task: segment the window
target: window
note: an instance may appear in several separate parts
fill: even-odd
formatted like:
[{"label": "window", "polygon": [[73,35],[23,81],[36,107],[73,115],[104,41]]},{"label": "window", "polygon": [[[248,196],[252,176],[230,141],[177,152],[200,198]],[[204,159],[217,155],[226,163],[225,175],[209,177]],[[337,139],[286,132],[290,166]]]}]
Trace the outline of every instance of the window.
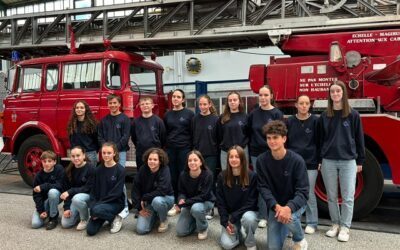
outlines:
[{"label": "window", "polygon": [[156,90],[156,75],[154,71],[138,66],[134,65],[130,65],[129,71],[131,84],[132,87],[137,87],[142,91],[146,91],[155,92]]},{"label": "window", "polygon": [[58,80],[58,66],[56,65],[51,65],[47,67],[46,80],[46,90],[51,91],[57,90]]},{"label": "window", "polygon": [[120,66],[119,63],[115,62],[110,62],[107,67],[107,82],[106,84],[107,88],[112,89],[120,89],[122,85],[121,80]]},{"label": "window", "polygon": [[42,68],[41,64],[36,66],[31,66],[25,67],[20,70],[18,91],[29,92],[41,91],[40,90],[40,88],[42,76]]},{"label": "window", "polygon": [[101,62],[100,61],[96,62],[74,63],[64,65],[64,72],[63,77],[64,81],[63,85],[63,89],[94,89],[100,87],[101,73]]}]

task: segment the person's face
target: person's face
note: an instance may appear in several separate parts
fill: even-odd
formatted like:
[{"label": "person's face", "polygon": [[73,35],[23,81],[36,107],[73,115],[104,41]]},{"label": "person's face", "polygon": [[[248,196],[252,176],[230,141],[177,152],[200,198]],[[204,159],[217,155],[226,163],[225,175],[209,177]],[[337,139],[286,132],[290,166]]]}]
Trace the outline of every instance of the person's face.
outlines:
[{"label": "person's face", "polygon": [[55,164],[56,166],[56,161],[52,159],[49,158],[41,160],[42,165],[44,172],[49,173],[53,171]]},{"label": "person's face", "polygon": [[342,88],[338,85],[331,85],[330,90],[330,96],[332,100],[334,103],[338,103],[342,101],[343,96],[343,92]]},{"label": "person's face", "polygon": [[154,173],[158,171],[160,167],[160,163],[159,156],[157,153],[150,153],[147,162],[147,164],[150,169],[150,171]]},{"label": "person's face", "polygon": [[147,99],[146,99],[140,102],[140,108],[142,113],[147,114],[151,113],[154,106],[153,102]]},{"label": "person's face", "polygon": [[310,108],[311,102],[310,104],[310,99],[306,96],[301,96],[295,104],[295,105],[297,109],[299,114],[308,114]]},{"label": "person's face", "polygon": [[180,91],[174,91],[172,95],[172,103],[175,108],[181,108],[183,104],[184,100],[183,95]]},{"label": "person's face", "polygon": [[232,94],[228,96],[228,105],[230,109],[231,112],[234,112],[239,110],[239,106],[240,102],[239,97],[237,94]]},{"label": "person's face", "polygon": [[200,169],[202,164],[201,160],[197,155],[193,153],[194,154],[190,154],[188,158],[188,166],[190,170],[191,171],[195,172],[199,170]]},{"label": "person's face", "polygon": [[259,94],[259,102],[260,106],[266,106],[270,105],[272,97],[271,93],[269,89],[265,87],[264,87],[260,89]]},{"label": "person's face", "polygon": [[111,146],[103,146],[101,151],[102,153],[102,157],[105,163],[106,162],[111,162],[113,161],[116,154],[114,150]]},{"label": "person's face", "polygon": [[79,102],[78,102],[75,107],[75,114],[79,117],[83,117],[85,116],[86,108],[85,110],[85,105],[83,103]]},{"label": "person's face", "polygon": [[121,104],[116,98],[114,98],[109,101],[108,102],[108,107],[109,109],[111,114],[117,114],[119,112]]},{"label": "person's face", "polygon": [[199,107],[201,114],[208,114],[209,112],[209,108],[210,110],[211,105],[207,98],[200,98],[199,101]]},{"label": "person's face", "polygon": [[78,148],[75,148],[71,150],[71,155],[70,155],[72,163],[76,166],[81,166],[83,163],[85,159],[85,155],[83,154],[82,150]]},{"label": "person's face", "polygon": [[229,155],[228,158],[229,164],[232,169],[237,169],[241,167],[241,162],[240,157],[236,149],[233,149],[229,151]]},{"label": "person's face", "polygon": [[277,134],[267,134],[266,139],[267,139],[267,143],[271,151],[278,151],[284,148],[284,144],[286,141],[286,136],[282,136]]}]

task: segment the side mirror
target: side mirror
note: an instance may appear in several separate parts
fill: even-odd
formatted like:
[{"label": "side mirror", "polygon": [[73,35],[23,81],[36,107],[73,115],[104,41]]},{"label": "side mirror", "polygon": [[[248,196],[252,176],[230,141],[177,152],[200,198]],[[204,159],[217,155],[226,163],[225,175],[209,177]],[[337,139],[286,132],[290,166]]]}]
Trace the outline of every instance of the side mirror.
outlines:
[{"label": "side mirror", "polygon": [[344,72],[346,69],[346,63],[344,55],[342,49],[340,45],[337,41],[333,41],[330,46],[329,57],[329,64],[333,67],[339,72]]}]

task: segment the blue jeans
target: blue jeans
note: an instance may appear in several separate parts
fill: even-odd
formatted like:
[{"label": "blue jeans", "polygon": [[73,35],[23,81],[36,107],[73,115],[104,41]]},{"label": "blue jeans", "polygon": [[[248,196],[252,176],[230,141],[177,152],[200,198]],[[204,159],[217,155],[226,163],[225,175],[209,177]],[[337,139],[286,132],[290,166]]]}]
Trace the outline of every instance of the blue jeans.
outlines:
[{"label": "blue jeans", "polygon": [[298,242],[304,239],[304,233],[301,224],[301,217],[304,211],[305,211],[305,207],[303,207],[293,213],[292,214],[292,221],[288,224],[283,224],[277,221],[275,217],[276,212],[270,209],[268,219],[267,240],[268,250],[278,250],[282,249],[285,240],[287,236],[289,230],[293,234],[292,238],[294,242]]},{"label": "blue jeans", "polygon": [[[246,247],[251,247],[256,246],[256,240],[254,236],[256,230],[258,226],[257,212],[252,211],[246,211],[242,216],[241,220],[234,225],[234,234],[230,235],[223,226],[221,232],[220,244],[223,249],[232,249],[238,245],[239,245],[240,241],[244,238],[244,243]],[[243,226],[243,230],[241,229]]]},{"label": "blue jeans", "polygon": [[[226,170],[227,166],[227,151],[221,150],[220,157],[221,168],[222,170]],[[249,161],[248,147],[247,145],[244,149],[245,154],[247,162],[248,161]]]},{"label": "blue jeans", "polygon": [[[263,219],[267,220],[268,216],[268,211],[267,206],[265,201],[262,197],[261,192],[258,197],[259,219]],[[254,172],[256,172],[257,174],[256,163],[258,157],[256,156],[251,156],[251,161],[253,168]]]},{"label": "blue jeans", "polygon": [[65,228],[69,228],[75,225],[78,221],[78,219],[87,221],[89,218],[89,211],[87,202],[90,200],[90,195],[86,193],[78,193],[73,196],[70,207],[71,215],[69,218],[67,218],[63,216],[61,220],[62,227]]},{"label": "blue jeans", "polygon": [[186,236],[192,234],[195,230],[198,232],[204,232],[208,227],[208,222],[205,217],[208,212],[212,209],[214,205],[212,202],[207,201],[205,202],[194,203],[191,207],[186,207],[182,208],[178,220],[176,227],[177,236],[181,237]]},{"label": "blue jeans", "polygon": [[190,149],[188,148],[168,148],[167,151],[168,156],[169,160],[169,166],[171,177],[171,181],[174,191],[174,195],[176,199],[178,195],[178,182],[180,174],[184,169],[187,164],[187,155],[190,151]]},{"label": "blue jeans", "polygon": [[136,227],[136,231],[139,235],[143,235],[149,233],[152,229],[157,219],[157,217],[159,218],[160,222],[165,222],[167,220],[167,216],[168,210],[170,210],[172,207],[174,203],[174,197],[172,196],[158,196],[153,199],[153,200],[150,205],[145,206],[150,212],[150,216],[146,217],[139,215],[137,221]]},{"label": "blue jeans", "polygon": [[87,158],[89,159],[91,164],[96,167],[97,165],[98,159],[98,155],[96,151],[89,151],[85,153]]},{"label": "blue jeans", "polygon": [[[126,185],[124,185],[123,194],[124,192],[125,200],[125,205],[123,210],[118,214],[121,218],[125,219],[129,214],[128,202],[127,197]],[[119,152],[119,162],[117,162],[125,168],[126,162],[126,151],[123,151]]]},{"label": "blue jeans", "polygon": [[[44,205],[45,210],[48,214],[48,217],[54,217],[58,216],[58,205],[60,202],[60,195],[61,193],[56,189],[50,189],[48,192],[48,199],[45,200]],[[36,211],[33,213],[32,220],[32,228],[36,229],[42,227],[44,224],[44,220],[40,218],[40,214]]]},{"label": "blue jeans", "polygon": [[[122,209],[120,204],[110,203],[100,203],[102,204],[97,204],[92,207],[90,211],[91,216],[87,226],[87,234],[90,236],[97,234],[100,229],[106,220],[107,221],[111,223],[112,223],[115,217],[118,213]],[[92,219],[95,218],[97,219]]]},{"label": "blue jeans", "polygon": [[316,181],[318,174],[318,170],[307,170],[310,187],[309,192],[309,198],[307,202],[306,211],[306,224],[315,228],[317,228],[318,222],[318,213],[317,202],[315,194],[315,187]]},{"label": "blue jeans", "polygon": [[[356,183],[357,168],[355,160],[335,160],[323,159],[321,170],[328,198],[328,204],[330,216],[333,224],[336,224],[350,228],[353,215],[355,187]],[[338,179],[339,177],[340,188],[342,200],[341,211],[339,210],[338,197]]]}]

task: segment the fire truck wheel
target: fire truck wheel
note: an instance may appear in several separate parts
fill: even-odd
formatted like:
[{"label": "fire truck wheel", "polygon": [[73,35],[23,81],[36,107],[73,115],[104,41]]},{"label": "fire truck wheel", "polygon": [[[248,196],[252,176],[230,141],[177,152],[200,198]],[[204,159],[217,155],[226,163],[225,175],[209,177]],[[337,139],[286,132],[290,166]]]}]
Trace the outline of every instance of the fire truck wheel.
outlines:
[{"label": "fire truck wheel", "polygon": [[51,150],[52,146],[51,144],[45,135],[34,135],[23,142],[18,153],[18,168],[21,176],[25,183],[32,187],[34,177],[41,169],[41,162],[40,157],[42,152],[46,150]]},{"label": "fire truck wheel", "polygon": [[[383,188],[384,180],[382,172],[379,163],[373,154],[366,148],[366,158],[365,162],[363,166],[363,171],[357,174],[357,180],[356,185],[354,206],[353,215],[353,219],[357,220],[365,217],[374,210],[379,203],[383,192]],[[320,214],[324,216],[329,216],[329,211],[327,203],[327,197],[326,192],[321,175],[319,174],[316,185],[315,190],[317,198],[318,206]],[[342,201],[339,193],[339,203],[343,202]]]}]

